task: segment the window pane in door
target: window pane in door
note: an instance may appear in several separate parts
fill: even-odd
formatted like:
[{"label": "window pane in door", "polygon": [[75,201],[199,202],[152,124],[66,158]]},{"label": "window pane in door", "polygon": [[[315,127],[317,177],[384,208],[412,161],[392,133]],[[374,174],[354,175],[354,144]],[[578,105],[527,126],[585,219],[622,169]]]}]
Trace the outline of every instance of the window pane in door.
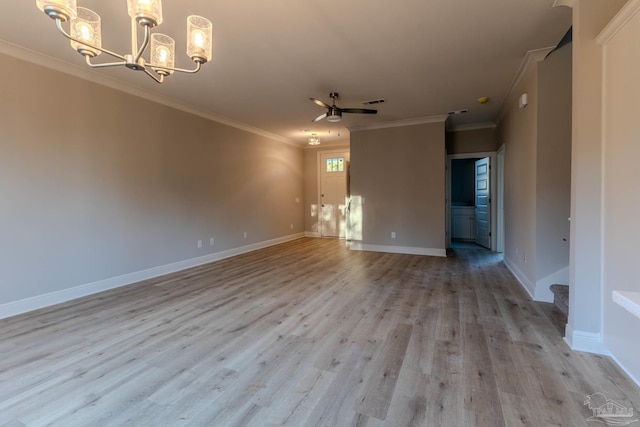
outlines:
[{"label": "window pane in door", "polygon": [[326,161],[326,172],[343,172],[345,171],[344,166],[344,159],[345,158],[342,157],[338,158],[328,158]]}]

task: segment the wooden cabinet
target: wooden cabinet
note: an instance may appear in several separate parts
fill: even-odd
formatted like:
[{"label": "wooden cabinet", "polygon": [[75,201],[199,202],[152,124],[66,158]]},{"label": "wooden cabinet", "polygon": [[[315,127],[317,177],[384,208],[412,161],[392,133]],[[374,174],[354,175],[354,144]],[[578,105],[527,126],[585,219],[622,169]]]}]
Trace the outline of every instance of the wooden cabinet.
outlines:
[{"label": "wooden cabinet", "polygon": [[475,207],[469,206],[453,206],[451,215],[452,221],[452,238],[454,239],[474,241],[475,239]]}]

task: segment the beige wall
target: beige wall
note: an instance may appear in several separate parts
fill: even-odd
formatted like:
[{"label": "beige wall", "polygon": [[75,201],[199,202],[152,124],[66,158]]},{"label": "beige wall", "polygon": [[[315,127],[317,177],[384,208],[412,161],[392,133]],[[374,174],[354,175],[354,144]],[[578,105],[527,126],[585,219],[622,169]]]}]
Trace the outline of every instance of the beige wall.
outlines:
[{"label": "beige wall", "polygon": [[349,151],[350,148],[349,141],[343,141],[329,145],[331,146],[323,145],[312,147],[304,148],[304,222],[305,220],[304,229],[307,234],[314,235],[319,232],[319,226],[316,206],[318,203],[318,153],[322,152],[345,151]]},{"label": "beige wall", "polygon": [[[0,81],[0,225],[0,305],[239,247],[304,232],[303,205],[294,199],[303,197],[303,149],[214,122],[64,74],[5,56],[0,56],[3,77]],[[203,247],[198,250],[196,240],[203,240]],[[208,245],[210,237],[215,237],[215,246]]]},{"label": "beige wall", "polygon": [[640,180],[640,169],[637,163],[640,158],[640,145],[637,140],[640,133],[640,122],[637,117],[640,86],[638,79],[640,72],[640,58],[637,47],[640,39],[640,14],[636,14],[614,37],[605,44],[604,79],[604,131],[603,150],[604,158],[603,243],[603,321],[605,345],[636,379],[640,379],[640,344],[637,338],[640,327],[640,320],[612,301],[612,292],[616,290],[637,292],[640,296],[640,283],[638,271],[638,243],[640,239],[638,184]]},{"label": "beige wall", "polygon": [[[498,140],[505,145],[504,188],[504,218],[505,244],[504,259],[532,295],[535,293],[536,231],[536,169],[537,145],[538,79],[537,66],[515,89],[513,97],[507,101],[506,113],[498,128]],[[518,105],[518,97],[523,93],[528,93],[528,106],[521,110]]]},{"label": "beige wall", "polygon": [[[361,196],[365,199],[360,217],[354,222],[361,225],[361,238],[357,240],[369,249],[391,250],[401,248],[414,248],[417,252],[431,254],[445,253],[445,155],[444,122],[428,124],[351,132],[351,186],[352,206]],[[396,232],[396,239],[391,238],[391,232]],[[360,230],[354,230],[356,236]]]},{"label": "beige wall", "polygon": [[478,129],[462,131],[452,131],[446,133],[446,144],[447,154],[461,154],[481,152],[491,152],[495,151],[499,148],[497,135],[498,136],[497,128],[487,128],[485,129]]},{"label": "beige wall", "polygon": [[[505,262],[536,300],[549,301],[554,299],[548,287],[553,283],[569,284],[569,237],[571,149],[571,45],[567,45],[538,62],[532,64],[507,101],[505,114],[498,127],[498,140],[505,145],[504,199],[505,247]],[[519,108],[519,97],[524,93],[528,94],[528,105],[524,108]]]},{"label": "beige wall", "polygon": [[572,45],[568,44],[553,52],[543,61],[538,64],[538,93],[536,173],[536,298],[551,300],[552,296],[548,286],[556,283],[569,284],[569,254],[571,182],[571,159],[572,61]]}]

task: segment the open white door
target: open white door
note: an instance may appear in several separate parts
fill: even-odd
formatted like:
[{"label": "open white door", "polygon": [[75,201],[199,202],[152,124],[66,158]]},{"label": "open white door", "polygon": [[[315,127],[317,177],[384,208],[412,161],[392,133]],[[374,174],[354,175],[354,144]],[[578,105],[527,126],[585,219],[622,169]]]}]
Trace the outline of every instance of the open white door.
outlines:
[{"label": "open white door", "polygon": [[491,220],[490,176],[490,157],[485,157],[475,162],[475,199],[476,243],[491,250]]}]

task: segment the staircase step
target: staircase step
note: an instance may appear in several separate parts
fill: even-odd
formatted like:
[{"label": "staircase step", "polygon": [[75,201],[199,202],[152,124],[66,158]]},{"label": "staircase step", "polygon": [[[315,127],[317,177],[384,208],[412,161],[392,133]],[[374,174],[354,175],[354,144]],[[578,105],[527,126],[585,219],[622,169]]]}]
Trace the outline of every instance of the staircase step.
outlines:
[{"label": "staircase step", "polygon": [[569,306],[569,287],[570,286],[566,285],[555,284],[550,286],[550,290],[554,295],[554,303],[564,314],[568,316]]}]

